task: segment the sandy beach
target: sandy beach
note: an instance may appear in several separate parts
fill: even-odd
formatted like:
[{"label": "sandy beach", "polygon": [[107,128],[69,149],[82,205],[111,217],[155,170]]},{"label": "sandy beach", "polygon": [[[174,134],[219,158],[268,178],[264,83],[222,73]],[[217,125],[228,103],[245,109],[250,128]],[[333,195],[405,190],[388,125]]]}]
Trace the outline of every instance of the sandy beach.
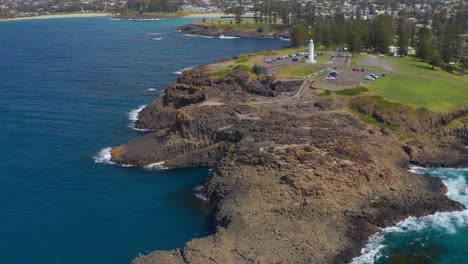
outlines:
[{"label": "sandy beach", "polygon": [[0,22],[8,21],[23,20],[40,19],[44,19],[63,18],[84,17],[94,17],[109,16],[112,14],[110,13],[77,13],[75,14],[69,14],[49,15],[38,16],[28,17],[23,17],[4,19],[0,19]]},{"label": "sandy beach", "polygon": [[192,14],[184,16],[185,17],[206,18],[222,18],[220,17],[225,16],[228,14],[220,13],[196,13]]}]

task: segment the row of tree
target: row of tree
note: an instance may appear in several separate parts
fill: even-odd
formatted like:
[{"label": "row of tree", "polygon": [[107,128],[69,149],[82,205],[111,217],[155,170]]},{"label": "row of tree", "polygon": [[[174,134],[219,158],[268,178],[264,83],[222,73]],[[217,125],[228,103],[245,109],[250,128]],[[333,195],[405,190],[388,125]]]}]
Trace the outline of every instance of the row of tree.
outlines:
[{"label": "row of tree", "polygon": [[327,17],[315,16],[314,12],[309,12],[305,5],[295,18],[290,28],[292,42],[294,46],[304,45],[312,37],[317,44],[327,47],[347,47],[352,52],[368,51],[379,52],[384,54],[388,53],[390,45],[395,45],[399,56],[407,56],[409,47],[416,48],[418,57],[434,66],[442,66],[449,71],[453,70],[454,62],[460,62],[462,66],[466,67],[468,51],[464,46],[462,36],[468,27],[468,9],[461,7],[455,15],[448,16],[446,10],[434,15],[432,27],[425,25],[417,28],[415,23],[407,18],[404,11],[395,20],[392,16],[385,14],[379,15],[371,20],[362,20],[359,14],[351,19],[345,19],[343,12]]},{"label": "row of tree", "polygon": [[127,3],[127,8],[130,10],[135,10],[143,12],[174,12],[178,11],[179,7],[179,3],[180,4],[178,0],[128,0]]}]

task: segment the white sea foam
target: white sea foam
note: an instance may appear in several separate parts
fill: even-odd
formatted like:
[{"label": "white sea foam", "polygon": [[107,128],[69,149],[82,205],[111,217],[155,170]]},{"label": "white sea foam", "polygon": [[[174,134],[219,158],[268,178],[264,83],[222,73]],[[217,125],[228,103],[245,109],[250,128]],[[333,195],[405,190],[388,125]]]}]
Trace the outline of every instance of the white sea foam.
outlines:
[{"label": "white sea foam", "polygon": [[153,33],[146,33],[146,35],[152,36],[159,35],[162,33],[155,32]]},{"label": "white sea foam", "polygon": [[280,37],[280,40],[285,41],[290,41],[290,39],[286,38]]},{"label": "white sea foam", "polygon": [[118,164],[112,161],[111,160],[111,152],[112,148],[110,146],[99,151],[94,157],[94,161],[97,163],[101,163],[111,165],[118,165],[122,167],[133,167],[133,165],[122,164]]},{"label": "white sea foam", "polygon": [[195,193],[195,197],[196,197],[203,202],[209,202],[209,198],[207,197],[202,193]]},{"label": "white sea foam", "polygon": [[153,38],[153,40],[158,41],[164,39],[162,38]]},{"label": "white sea foam", "polygon": [[[361,256],[354,258],[352,263],[357,264],[372,264],[382,256],[382,251],[385,247],[384,242],[386,236],[393,233],[400,233],[413,232],[418,233],[429,230],[435,230],[449,234],[455,234],[459,229],[468,227],[468,210],[452,212],[440,212],[430,215],[418,218],[414,217],[410,217],[398,223],[394,226],[385,228],[381,232],[374,235],[370,238],[366,247],[361,250]],[[443,179],[443,183],[447,186],[447,196],[451,199],[468,206],[468,186],[466,179],[463,175],[459,175],[460,171],[465,171],[468,169],[446,169],[430,170],[422,167],[414,166],[409,167],[409,172],[420,174],[427,173],[431,176],[439,177]]]},{"label": "white sea foam", "polygon": [[96,163],[111,164],[115,164],[115,163],[111,161],[111,147],[108,147],[101,150],[94,156],[94,160]]},{"label": "white sea foam", "polygon": [[212,39],[216,37],[213,36],[206,36],[198,35],[186,34],[182,34],[183,36],[192,37],[198,37]]},{"label": "white sea foam", "polygon": [[222,34],[218,37],[221,39],[239,39],[239,37],[225,36]]},{"label": "white sea foam", "polygon": [[157,90],[154,88],[149,88],[148,87],[147,91],[153,92]]},{"label": "white sea foam", "polygon": [[173,72],[173,74],[179,75],[183,73],[182,72],[195,68],[193,67],[188,67],[186,68],[185,68],[181,70]]},{"label": "white sea foam", "polygon": [[133,110],[128,113],[128,117],[131,122],[128,126],[129,127],[135,130],[140,131],[145,131],[147,130],[141,129],[139,129],[135,127],[135,123],[138,119],[140,112],[147,106],[145,105],[140,105],[138,108]]},{"label": "white sea foam", "polygon": [[164,161],[161,162],[153,163],[148,165],[144,167],[144,169],[149,170],[164,170],[168,168],[163,166],[164,165]]}]

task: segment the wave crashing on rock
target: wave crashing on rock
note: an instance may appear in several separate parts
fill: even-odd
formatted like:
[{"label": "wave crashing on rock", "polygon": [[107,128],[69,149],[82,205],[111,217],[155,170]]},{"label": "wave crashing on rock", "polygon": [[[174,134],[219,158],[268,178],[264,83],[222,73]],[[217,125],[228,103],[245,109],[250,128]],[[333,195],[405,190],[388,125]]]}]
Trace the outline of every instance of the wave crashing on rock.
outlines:
[{"label": "wave crashing on rock", "polygon": [[[448,212],[442,212],[422,217],[410,217],[398,223],[394,226],[384,228],[381,232],[374,235],[370,238],[368,244],[361,251],[362,255],[353,259],[352,264],[372,264],[384,255],[382,251],[386,248],[384,241],[388,235],[398,233],[420,233],[431,230],[448,234],[456,234],[460,228],[464,228],[468,227],[468,208],[462,211]],[[424,174],[430,177],[441,177],[447,188],[447,196],[453,200],[459,202],[468,207],[468,185],[465,177],[459,173],[462,171],[468,171],[468,169],[429,169],[417,166],[411,166],[408,170],[413,173],[418,174]]]}]

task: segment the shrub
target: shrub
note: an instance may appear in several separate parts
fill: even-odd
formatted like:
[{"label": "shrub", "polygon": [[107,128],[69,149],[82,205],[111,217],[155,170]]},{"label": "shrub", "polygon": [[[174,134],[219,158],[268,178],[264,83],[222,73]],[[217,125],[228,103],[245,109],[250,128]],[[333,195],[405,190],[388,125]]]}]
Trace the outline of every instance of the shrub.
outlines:
[{"label": "shrub", "polygon": [[264,32],[264,28],[263,27],[259,27],[257,30],[258,33],[263,33]]},{"label": "shrub", "polygon": [[331,95],[331,91],[330,90],[326,90],[317,95],[322,96],[330,96]]},{"label": "shrub", "polygon": [[352,96],[357,95],[364,92],[366,92],[369,90],[365,87],[356,87],[358,88],[347,89],[334,92],[339,95],[348,96]]}]

